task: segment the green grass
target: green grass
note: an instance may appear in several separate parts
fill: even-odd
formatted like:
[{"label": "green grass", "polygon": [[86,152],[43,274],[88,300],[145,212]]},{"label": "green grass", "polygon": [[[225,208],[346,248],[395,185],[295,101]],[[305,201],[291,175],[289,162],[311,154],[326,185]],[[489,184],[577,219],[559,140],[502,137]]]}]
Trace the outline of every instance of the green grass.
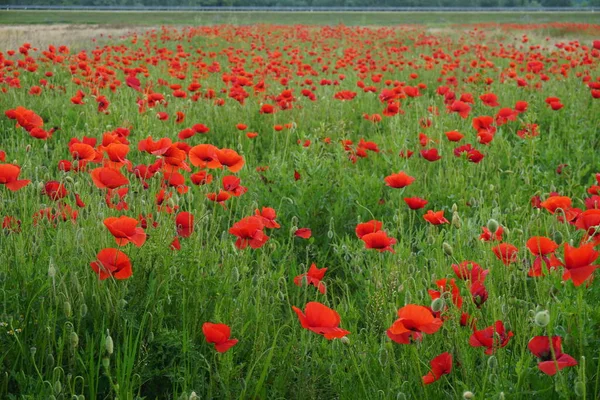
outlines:
[{"label": "green grass", "polygon": [[509,12],[493,13],[478,12],[474,13],[442,12],[398,12],[349,13],[299,12],[295,13],[275,12],[245,12],[241,13],[223,12],[128,12],[78,11],[0,11],[0,24],[67,24],[138,25],[142,26],[167,25],[253,24],[257,23],[280,24],[284,25],[297,24],[332,25],[338,24],[353,25],[383,25],[422,24],[439,26],[468,23],[539,23],[562,22],[599,24],[600,20],[600,13],[578,12],[553,13],[537,12],[513,13]]},{"label": "green grass", "polygon": [[[600,100],[593,99],[578,73],[598,77],[599,58],[568,68],[565,77],[552,68],[585,58],[586,50],[558,51],[554,46],[531,48],[509,37],[455,32],[436,35],[415,30],[237,27],[193,31],[183,38],[173,31],[143,35],[86,53],[90,72],[84,76],[83,54],[70,54],[61,62],[50,62],[40,53],[30,53],[38,66],[34,73],[19,68],[21,89],[0,84],[1,112],[21,105],[43,116],[46,128],[60,127],[48,141],[37,140],[0,114],[0,150],[22,167],[21,178],[33,182],[15,193],[0,185],[1,215],[21,219],[21,232],[2,231],[0,244],[0,399],[58,398],[189,399],[193,391],[202,399],[357,399],[458,399],[469,390],[479,399],[594,399],[600,386],[600,282],[575,287],[571,281],[562,282],[562,270],[537,279],[526,276],[533,258],[524,245],[531,236],[542,235],[578,245],[583,232],[529,203],[536,193],[544,199],[553,191],[572,197],[574,206],[581,207],[600,167]],[[121,126],[131,127],[129,160],[134,164],[152,164],[157,158],[137,150],[137,143],[148,136],[177,140],[177,132],[196,123],[206,124],[212,131],[186,140],[192,146],[205,142],[243,154],[246,164],[237,175],[249,192],[226,202],[226,208],[207,200],[206,193],[218,191],[227,170],[209,170],[215,181],[202,187],[191,184],[188,172],[182,171],[190,188],[187,194],[176,193],[164,203],[195,214],[195,233],[181,240],[181,251],[168,249],[175,235],[174,215],[157,208],[155,197],[161,186],[161,174],[149,180],[147,189],[129,172],[128,210],[108,209],[104,190],[98,189],[87,172],[59,172],[58,161],[71,158],[68,143],[73,138],[94,137],[101,143],[103,134]],[[451,264],[471,259],[490,271],[485,283],[490,297],[480,309],[474,305],[464,282],[457,282],[464,300],[463,311],[475,316],[480,330],[502,319],[515,336],[492,356],[468,345],[471,329],[459,325],[460,310],[451,305],[444,313],[444,327],[419,343],[401,346],[385,335],[404,304],[431,305],[428,292],[439,278],[454,278]],[[118,246],[102,222],[110,216],[150,214],[145,245],[120,247],[132,260],[133,276],[126,280],[99,280],[89,265],[102,248]],[[238,250],[228,229],[236,222],[264,206],[274,207],[281,229],[266,230],[271,239],[261,248]],[[472,117],[497,113],[479,101],[479,94],[495,92],[502,107],[513,107],[518,99],[529,102],[528,111],[500,128],[489,147],[477,143]],[[303,308],[308,301],[322,302],[341,314],[341,327],[351,332],[346,341],[326,339],[301,327],[292,306]],[[535,335],[562,335],[564,351],[580,363],[552,377],[542,374],[526,344]],[[386,79],[426,84],[420,97],[401,99],[404,113],[372,124],[362,114],[381,113],[384,107],[378,97]],[[63,200],[78,210],[77,221],[33,222],[35,212],[58,204],[40,192],[49,180],[61,181],[70,194]],[[519,261],[505,267],[491,252],[496,244],[479,241],[480,230],[492,217],[505,227],[504,241],[519,247]],[[123,68],[146,68],[149,77],[137,76],[167,98],[168,104],[138,113],[139,93],[126,86]],[[354,232],[357,222],[383,220],[384,228],[396,241],[393,254],[368,250]],[[436,88],[456,76],[455,94],[472,93],[475,101],[468,119],[449,112]],[[243,105],[230,98],[222,74],[243,73],[267,84],[265,94],[245,87],[250,94]],[[206,321],[226,323],[239,343],[222,355],[205,341],[201,327]],[[207,99],[178,99],[158,79],[187,86],[195,79],[226,102],[222,107]],[[453,372],[428,387],[421,384],[431,359],[444,351],[454,354]],[[409,210],[401,198],[418,195],[430,201],[425,209],[442,210],[453,223],[432,227],[421,217],[425,212]],[[453,155],[454,145],[443,133],[455,129],[486,156],[478,165]],[[292,278],[306,272],[311,263],[327,268],[325,296],[311,286],[295,286]],[[352,164],[339,141],[375,141],[382,150]],[[269,103],[287,87],[293,88],[297,107],[270,115],[258,113],[262,103]],[[543,54],[549,82],[532,75],[526,88],[519,87],[510,74],[526,78],[526,64]],[[431,164],[420,157],[419,132],[427,133],[444,157]],[[402,169],[417,179],[406,189],[387,188],[383,178]],[[515,134],[524,123],[538,123],[541,135],[524,141]],[[108,114],[98,113],[93,90],[109,99]],[[532,317],[540,310],[549,310],[549,325],[536,326]],[[565,108],[553,112],[544,101],[549,96],[559,96]],[[293,236],[296,227],[311,227],[313,237],[307,241]],[[354,101],[332,99],[339,90],[357,91]],[[42,78],[49,80],[40,97],[27,94]],[[84,105],[73,105],[69,99],[80,89],[87,93]],[[244,123],[260,136],[251,140],[235,126]],[[311,103],[300,91],[314,85],[317,100]],[[314,75],[297,76],[297,65],[311,65]],[[366,93],[357,87],[358,80],[377,87],[376,93]],[[337,80],[344,73],[340,86],[320,86],[321,79]],[[293,127],[276,133],[272,126],[294,122]],[[416,152],[410,160],[397,156],[405,148]],[[186,113],[184,124],[175,124],[175,111]],[[156,119],[158,110],[170,113],[168,122]],[[122,83],[112,92],[104,79]],[[87,205],[76,208],[75,192]],[[372,82],[372,74],[383,74],[381,83]],[[446,242],[454,249],[451,257],[443,250]],[[511,56],[500,57],[500,42]],[[113,353],[107,350],[106,340],[114,342]],[[432,119],[429,129],[422,126],[423,119]],[[559,176],[557,165],[568,164]],[[437,106],[439,116],[427,110]]]}]

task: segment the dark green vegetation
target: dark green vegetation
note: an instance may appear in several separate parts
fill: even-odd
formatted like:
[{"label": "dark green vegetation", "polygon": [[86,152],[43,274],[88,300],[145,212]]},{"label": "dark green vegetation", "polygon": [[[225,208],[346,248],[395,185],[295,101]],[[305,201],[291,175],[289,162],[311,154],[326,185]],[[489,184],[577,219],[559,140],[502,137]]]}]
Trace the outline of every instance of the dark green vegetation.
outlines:
[{"label": "dark green vegetation", "polygon": [[86,6],[204,6],[219,7],[251,6],[268,7],[275,6],[294,7],[541,7],[560,7],[579,6],[600,5],[599,0],[542,0],[538,1],[532,0],[165,0],[29,0],[1,0],[0,4],[37,5],[56,5],[71,6],[75,5]]},{"label": "dark green vegetation", "polygon": [[131,25],[151,26],[168,25],[253,24],[262,23],[287,25],[297,24],[334,25],[339,24],[352,25],[387,25],[420,24],[439,26],[472,23],[547,23],[556,22],[587,23],[600,24],[600,13],[577,12],[567,13],[548,13],[540,12],[518,13],[476,13],[428,12],[392,13],[386,12],[360,13],[300,12],[296,13],[274,12],[245,12],[241,13],[221,12],[138,12],[68,11],[0,11],[0,24],[93,24],[126,26]]}]

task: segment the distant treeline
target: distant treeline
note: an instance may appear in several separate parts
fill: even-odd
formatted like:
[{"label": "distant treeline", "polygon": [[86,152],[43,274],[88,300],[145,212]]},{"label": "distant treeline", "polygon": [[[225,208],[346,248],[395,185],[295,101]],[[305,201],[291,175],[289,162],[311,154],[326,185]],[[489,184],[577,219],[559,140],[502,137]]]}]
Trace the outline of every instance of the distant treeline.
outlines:
[{"label": "distant treeline", "polygon": [[169,7],[182,6],[189,7],[197,6],[238,7],[242,6],[253,7],[370,7],[503,7],[568,7],[575,6],[579,7],[594,6],[600,6],[600,0],[540,0],[536,1],[526,0],[0,0],[0,5],[22,5],[83,6],[137,6],[141,7],[148,6],[164,6]]}]

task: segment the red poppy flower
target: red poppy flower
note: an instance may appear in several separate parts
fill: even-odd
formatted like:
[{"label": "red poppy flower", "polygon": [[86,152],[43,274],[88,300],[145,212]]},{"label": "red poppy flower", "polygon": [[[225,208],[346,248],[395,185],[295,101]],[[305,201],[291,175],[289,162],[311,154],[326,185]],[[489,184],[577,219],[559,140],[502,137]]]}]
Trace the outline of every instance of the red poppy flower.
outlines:
[{"label": "red poppy flower", "polygon": [[395,342],[402,344],[409,344],[411,340],[419,341],[422,340],[422,333],[432,334],[438,331],[442,325],[442,320],[434,317],[432,311],[424,306],[410,304],[403,307],[398,310],[398,318],[386,332],[388,337]]},{"label": "red poppy flower", "polygon": [[549,238],[536,236],[529,239],[526,244],[528,249],[535,257],[533,264],[528,273],[528,276],[535,277],[543,275],[542,262],[545,264],[547,269],[550,270],[553,266],[552,260],[546,256],[553,253],[554,253],[559,246]]},{"label": "red poppy flower", "polygon": [[484,329],[474,331],[470,338],[469,343],[472,347],[486,347],[485,354],[490,355],[494,353],[498,349],[506,346],[513,335],[512,331],[506,332],[504,325],[502,321],[496,321],[495,324]]},{"label": "red poppy flower", "polygon": [[90,263],[91,268],[99,275],[99,279],[102,280],[106,279],[112,276],[113,277],[120,280],[129,278],[132,274],[131,264],[130,260],[126,254],[114,248],[106,248],[97,253],[96,260]]},{"label": "red poppy flower", "polygon": [[482,281],[477,280],[471,283],[469,289],[473,303],[479,308],[487,301],[488,297],[488,293],[486,288]]},{"label": "red poppy flower", "polygon": [[202,331],[208,344],[209,343],[215,344],[215,349],[220,353],[224,353],[236,344],[238,343],[238,339],[230,339],[231,334],[230,331],[230,327],[225,324],[216,324],[207,322],[202,325]]},{"label": "red poppy flower", "polygon": [[312,285],[318,289],[322,294],[326,294],[326,286],[321,282],[328,268],[319,269],[314,263],[312,263],[307,273],[299,275],[294,278],[294,285],[301,286],[304,279],[306,279],[306,285]]},{"label": "red poppy flower", "polygon": [[448,140],[453,142],[457,142],[463,139],[464,137],[464,135],[457,131],[448,131],[450,132],[445,132],[445,134]]},{"label": "red poppy flower", "polygon": [[464,261],[459,264],[452,264],[453,271],[458,278],[462,280],[468,280],[472,282],[483,282],[488,274],[490,270],[483,270],[480,265],[472,261]]},{"label": "red poppy flower", "polygon": [[325,337],[326,339],[331,340],[337,338],[341,338],[351,333],[350,332],[339,327],[341,320],[339,314],[334,310],[318,302],[310,302],[306,304],[304,313],[303,311],[293,305],[292,308],[297,315],[302,327]]},{"label": "red poppy flower", "polygon": [[217,168],[222,168],[222,164],[219,160],[219,149],[213,145],[207,144],[201,144],[190,148],[189,155],[190,161],[193,165],[197,167],[214,169]]},{"label": "red poppy flower", "polygon": [[276,212],[273,208],[269,207],[264,207],[259,211],[257,208],[255,211],[255,215],[261,218],[265,228],[276,229],[280,228],[280,225],[275,221],[276,217]]},{"label": "red poppy flower", "polygon": [[269,237],[265,235],[263,231],[264,227],[263,218],[256,216],[249,216],[237,222],[229,229],[229,233],[238,237],[238,238],[235,244],[238,249],[245,249],[249,244],[251,248],[256,249],[261,247],[268,241]]},{"label": "red poppy flower", "polygon": [[430,362],[431,370],[428,374],[422,377],[423,383],[425,385],[431,384],[441,378],[441,376],[451,373],[452,369],[453,359],[451,353],[445,352],[436,357]]},{"label": "red poppy flower", "polygon": [[312,233],[310,228],[299,228],[295,231],[294,235],[301,238],[305,239],[309,239],[311,237]]},{"label": "red poppy flower", "polygon": [[552,341],[548,336],[537,336],[532,338],[528,344],[528,348],[532,354],[539,358],[538,368],[544,373],[550,376],[554,375],[559,371],[567,367],[574,366],[578,364],[576,360],[569,355],[562,352],[561,337],[557,336],[552,337]]},{"label": "red poppy flower", "polygon": [[405,198],[403,199],[410,209],[414,210],[423,208],[424,206],[428,204],[428,201],[424,199],[417,197],[413,197],[411,198]]},{"label": "red poppy flower", "polygon": [[437,149],[435,148],[431,148],[433,149],[425,150],[421,150],[420,153],[423,158],[430,162],[433,162],[438,160],[442,158],[439,154]]},{"label": "red poppy flower", "polygon": [[104,224],[115,238],[116,241],[119,246],[123,246],[130,242],[134,243],[137,247],[141,247],[146,242],[146,234],[143,228],[137,226],[139,222],[137,219],[126,216],[121,216],[119,217],[109,217],[104,220]]},{"label": "red poppy flower", "polygon": [[229,175],[222,178],[223,189],[232,195],[238,197],[247,192],[248,189],[240,184],[241,183],[241,179],[233,175]]},{"label": "red poppy flower", "polygon": [[517,261],[518,255],[518,248],[511,244],[506,243],[502,243],[492,249],[497,258],[502,261],[506,266],[512,263]]},{"label": "red poppy flower", "polygon": [[444,224],[449,222],[444,216],[444,212],[443,210],[434,212],[435,211],[429,210],[428,210],[426,214],[422,216],[425,220],[433,225],[439,225]]},{"label": "red poppy flower", "polygon": [[235,151],[231,149],[220,149],[222,150],[217,150],[217,154],[218,162],[224,166],[228,167],[229,171],[235,173],[241,170],[245,163],[244,158]]},{"label": "red poppy flower", "polygon": [[479,237],[479,239],[485,242],[491,241],[493,240],[500,241],[504,238],[503,237],[504,228],[502,226],[498,226],[497,230],[492,234],[492,232],[485,226],[483,227],[482,228],[483,232]]},{"label": "red poppy flower", "polygon": [[459,114],[462,118],[467,118],[471,110],[471,108],[469,104],[465,102],[457,100],[455,100],[448,106],[448,110],[451,112],[455,112]]},{"label": "red poppy flower", "polygon": [[190,236],[194,230],[194,214],[187,212],[181,212],[177,214],[175,221],[177,233],[178,236],[186,238]]},{"label": "red poppy flower", "polygon": [[390,247],[396,243],[396,239],[394,238],[388,237],[386,231],[377,231],[377,232],[365,234],[361,238],[365,244],[365,248],[370,249],[375,249],[380,252],[388,251],[394,253],[394,250]]},{"label": "red poppy flower", "polygon": [[[582,212],[577,218],[574,225],[579,229],[584,230],[586,234],[584,240],[586,241],[593,237],[595,245],[600,239],[600,235],[597,231],[597,227],[600,226],[600,209],[590,209]],[[598,199],[600,202],[600,197]]]},{"label": "red poppy flower", "polygon": [[483,104],[489,107],[498,107],[499,105],[496,94],[491,93],[487,93],[479,96],[479,97]]},{"label": "red poppy flower", "polygon": [[455,282],[455,279],[448,279],[444,278],[436,281],[436,285],[439,290],[428,290],[428,295],[429,293],[431,299],[434,300],[441,297],[443,293],[451,293],[452,298],[452,302],[457,308],[461,308],[463,303],[463,299],[460,295],[459,289]]},{"label": "red poppy flower", "polygon": [[198,185],[202,185],[209,184],[213,181],[213,176],[205,171],[200,171],[196,173],[191,175],[190,178],[193,184]]},{"label": "red poppy flower", "polygon": [[565,243],[564,252],[564,259],[566,271],[563,276],[563,280],[571,279],[575,286],[579,286],[587,280],[591,278],[597,266],[595,265],[591,265],[598,257],[600,253],[594,250],[594,243],[585,244],[577,248],[571,246],[567,243]]},{"label": "red poppy flower", "polygon": [[415,178],[408,175],[402,171],[401,172],[394,174],[388,176],[384,178],[387,186],[394,188],[403,188],[410,185],[414,182]]},{"label": "red poppy flower", "polygon": [[11,164],[0,164],[0,184],[4,185],[11,191],[17,191],[30,183],[30,180],[20,180],[18,179],[20,172],[20,166]]},{"label": "red poppy flower", "polygon": [[567,210],[572,207],[572,201],[570,197],[564,196],[550,196],[547,200],[543,201],[540,205],[547,210],[553,215],[557,209]]},{"label": "red poppy flower", "polygon": [[89,161],[94,161],[98,154],[94,148],[88,144],[84,143],[74,143],[68,147],[74,160]]},{"label": "red poppy flower", "polygon": [[114,169],[103,167],[93,169],[90,174],[94,183],[98,188],[102,189],[106,188],[111,189],[115,189],[121,186],[127,185],[130,181],[119,171]]},{"label": "red poppy flower", "polygon": [[372,220],[365,223],[358,223],[355,229],[355,232],[358,238],[362,239],[362,237],[368,234],[373,233],[380,231],[383,225],[383,223],[379,221],[375,220]]}]

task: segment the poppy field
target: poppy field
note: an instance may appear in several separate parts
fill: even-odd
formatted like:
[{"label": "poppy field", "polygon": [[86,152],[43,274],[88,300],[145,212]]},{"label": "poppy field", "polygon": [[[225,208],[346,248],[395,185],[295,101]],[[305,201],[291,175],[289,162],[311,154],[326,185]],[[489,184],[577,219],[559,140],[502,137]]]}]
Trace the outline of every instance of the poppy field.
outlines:
[{"label": "poppy field", "polygon": [[561,23],[519,25],[475,24],[433,29],[421,26],[366,27],[297,25],[226,25],[156,28],[74,48],[59,44],[37,48],[34,42],[0,51],[0,366],[0,398],[105,399],[263,399],[439,399],[597,399],[600,393],[600,284],[596,271],[600,261],[600,25]]}]

